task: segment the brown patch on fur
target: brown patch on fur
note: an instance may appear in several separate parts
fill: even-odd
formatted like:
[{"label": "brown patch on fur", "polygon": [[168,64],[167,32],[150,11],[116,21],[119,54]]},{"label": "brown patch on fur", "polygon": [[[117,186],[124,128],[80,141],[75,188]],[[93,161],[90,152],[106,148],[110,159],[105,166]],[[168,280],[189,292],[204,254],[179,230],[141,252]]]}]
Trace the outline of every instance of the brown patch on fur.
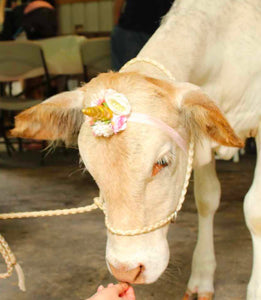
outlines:
[{"label": "brown patch on fur", "polygon": [[84,119],[84,117],[80,109],[69,108],[63,107],[60,103],[56,104],[52,103],[42,103],[26,110],[19,114],[15,119],[15,128],[11,130],[11,134],[17,137],[38,139],[53,140],[61,139],[67,144],[71,144],[75,142],[75,138],[78,134],[81,125]]},{"label": "brown patch on fur", "polygon": [[161,97],[165,97],[166,95],[170,96],[169,95],[173,94],[173,88],[168,82],[161,80],[150,77],[145,77],[145,80],[154,85],[155,86],[159,87],[161,91],[164,91],[164,93],[162,92],[158,95]]},{"label": "brown patch on fur", "polygon": [[209,99],[206,95],[198,91],[190,91],[185,97],[183,102],[184,112],[183,110],[186,125],[190,128],[193,133],[199,129],[204,131],[204,133],[209,136],[214,140],[221,144],[226,146],[237,147],[241,148],[244,147],[244,143],[235,133],[221,112],[217,107],[215,103]]}]

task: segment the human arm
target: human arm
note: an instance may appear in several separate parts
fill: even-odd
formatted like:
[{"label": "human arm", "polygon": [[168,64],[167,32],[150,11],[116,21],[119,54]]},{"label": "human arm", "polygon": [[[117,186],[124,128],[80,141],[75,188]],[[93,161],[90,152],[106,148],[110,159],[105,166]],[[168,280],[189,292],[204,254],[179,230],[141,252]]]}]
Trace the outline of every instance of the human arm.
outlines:
[{"label": "human arm", "polygon": [[113,16],[113,20],[115,25],[118,24],[119,19],[123,6],[125,2],[125,0],[116,0],[114,1]]}]

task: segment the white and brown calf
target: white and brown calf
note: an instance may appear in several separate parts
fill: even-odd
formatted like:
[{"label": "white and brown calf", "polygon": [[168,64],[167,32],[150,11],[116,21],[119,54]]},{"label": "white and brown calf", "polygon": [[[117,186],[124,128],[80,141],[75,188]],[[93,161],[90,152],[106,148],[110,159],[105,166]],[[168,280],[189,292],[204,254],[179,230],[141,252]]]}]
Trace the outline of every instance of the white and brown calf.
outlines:
[{"label": "white and brown calf", "polygon": [[[164,18],[161,26],[138,55],[139,58],[149,58],[158,62],[170,71],[177,81],[170,81],[161,69],[152,64],[139,61],[125,68],[123,73],[114,73],[102,74],[78,90],[56,96],[18,116],[13,134],[17,136],[52,140],[61,139],[69,143],[78,137],[78,143],[81,156],[87,168],[96,180],[108,210],[108,218],[113,227],[125,230],[141,228],[165,217],[177,207],[185,174],[187,156],[165,132],[155,127],[128,122],[126,130],[108,138],[93,136],[89,125],[82,113],[81,109],[86,107],[106,89],[113,89],[127,97],[131,105],[132,112],[145,114],[160,119],[173,128],[189,143],[192,137],[196,140],[194,165],[195,187],[195,195],[199,216],[199,237],[193,257],[191,276],[188,283],[188,292],[184,299],[190,299],[190,293],[198,293],[199,299],[210,299],[214,291],[213,282],[216,263],[215,259],[213,237],[213,218],[220,201],[220,185],[215,172],[214,151],[227,158],[232,155],[247,137],[251,135],[256,137],[257,147],[257,161],[254,181],[245,199],[244,209],[247,225],[252,235],[254,252],[253,269],[248,289],[247,300],[261,299],[261,140],[261,108],[260,104],[261,84],[261,2],[257,0],[221,0],[217,1],[197,0],[176,0],[168,15]],[[169,255],[166,237],[168,225],[147,234],[130,237],[114,235],[108,232],[107,250],[106,255],[109,268],[118,280],[134,283],[149,283],[155,281],[167,266]],[[213,99],[213,103],[203,92]],[[225,114],[225,119],[217,106]],[[222,146],[232,146],[231,150]],[[183,84],[188,81],[194,84]],[[232,125],[233,131],[226,120]],[[162,166],[161,161],[167,162]]]},{"label": "white and brown calf", "polygon": [[[111,88],[127,97],[131,105],[132,112],[145,113],[162,120],[175,129],[189,141],[192,135],[199,143],[204,142],[204,135],[209,136],[219,143],[236,147],[242,146],[242,142],[235,134],[214,103],[205,95],[191,85],[191,90],[185,85],[176,83],[172,83],[144,76],[137,73],[110,73],[101,75],[76,91],[63,93],[53,97],[39,105],[20,114],[16,120],[16,126],[13,131],[13,135],[41,139],[53,140],[60,139],[70,142],[78,135],[78,143],[81,156],[88,170],[97,182],[102,196],[106,203],[109,220],[113,227],[125,230],[141,228],[165,217],[173,211],[178,204],[186,170],[187,154],[175,144],[168,134],[155,127],[129,122],[126,130],[111,137],[95,137],[88,122],[85,122],[81,109],[89,106],[93,98],[98,96],[101,91]],[[106,258],[110,270],[118,280],[133,283],[151,283],[158,279],[167,266],[169,258],[169,251],[166,237],[168,225],[149,233],[135,236],[118,236],[108,232]],[[211,213],[208,204],[203,202],[199,208],[205,223],[210,223],[214,212],[217,207],[218,199],[212,199]],[[209,272],[212,278],[214,258],[209,246],[206,266],[212,270],[205,270],[205,277]],[[162,161],[168,161],[157,173],[153,172],[154,167]],[[203,292],[214,292],[208,284]],[[206,179],[212,187],[211,173]],[[205,237],[201,236],[200,242],[206,243]],[[212,186],[214,194],[216,186]]]}]

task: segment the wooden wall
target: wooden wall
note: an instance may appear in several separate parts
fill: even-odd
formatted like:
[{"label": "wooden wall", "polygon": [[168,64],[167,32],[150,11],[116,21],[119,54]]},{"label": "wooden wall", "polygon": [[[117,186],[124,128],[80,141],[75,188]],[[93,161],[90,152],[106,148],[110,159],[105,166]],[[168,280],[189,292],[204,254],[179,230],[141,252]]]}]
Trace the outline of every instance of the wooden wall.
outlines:
[{"label": "wooden wall", "polygon": [[86,32],[98,33],[101,32],[111,32],[113,25],[113,4],[114,0],[57,0],[60,34],[74,34],[76,30]]},{"label": "wooden wall", "polygon": [[0,0],[0,30],[2,30],[2,26],[4,21],[4,11],[6,3],[6,0]]}]

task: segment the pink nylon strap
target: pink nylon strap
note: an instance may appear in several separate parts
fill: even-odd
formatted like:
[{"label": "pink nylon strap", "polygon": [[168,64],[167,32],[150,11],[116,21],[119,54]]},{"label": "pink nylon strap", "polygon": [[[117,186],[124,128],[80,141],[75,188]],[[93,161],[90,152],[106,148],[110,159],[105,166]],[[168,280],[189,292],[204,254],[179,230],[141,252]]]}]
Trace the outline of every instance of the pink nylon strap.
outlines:
[{"label": "pink nylon strap", "polygon": [[130,113],[132,114],[128,117],[128,121],[134,122],[137,123],[146,124],[151,126],[155,126],[169,134],[176,144],[185,152],[187,151],[187,142],[182,138],[178,132],[164,122],[159,119],[150,116],[146,114],[140,113]]}]

